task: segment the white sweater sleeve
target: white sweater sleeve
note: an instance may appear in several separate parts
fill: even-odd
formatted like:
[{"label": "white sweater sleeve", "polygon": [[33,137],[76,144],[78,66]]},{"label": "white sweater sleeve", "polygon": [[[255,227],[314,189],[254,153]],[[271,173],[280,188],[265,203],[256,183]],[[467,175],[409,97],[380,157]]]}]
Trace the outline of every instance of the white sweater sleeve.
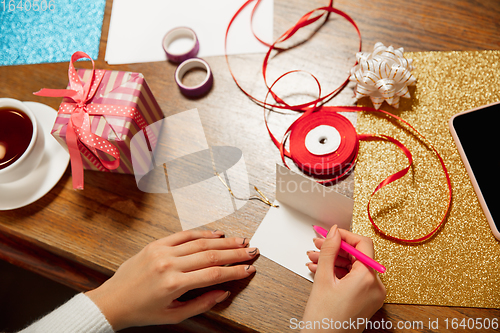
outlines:
[{"label": "white sweater sleeve", "polygon": [[58,308],[20,332],[19,333],[81,333],[114,333],[111,326],[95,303],[83,293],[80,293]]}]

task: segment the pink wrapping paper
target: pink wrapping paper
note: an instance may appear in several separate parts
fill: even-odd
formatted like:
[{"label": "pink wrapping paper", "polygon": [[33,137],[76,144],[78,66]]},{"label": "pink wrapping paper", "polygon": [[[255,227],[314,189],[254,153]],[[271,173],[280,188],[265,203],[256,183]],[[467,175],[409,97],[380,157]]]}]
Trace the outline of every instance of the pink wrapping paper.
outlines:
[{"label": "pink wrapping paper", "polygon": [[[102,80],[94,96],[88,104],[97,104],[127,106],[136,108],[149,125],[164,118],[163,112],[156,101],[142,74],[138,73],[119,71],[106,71]],[[108,170],[102,165],[92,152],[79,144],[84,169],[91,170],[132,174],[133,170],[130,149],[130,141],[135,134],[141,130],[139,126],[133,119],[107,115],[105,116],[90,116],[91,128],[92,133],[105,138],[115,146],[120,151],[120,166],[114,170]],[[69,120],[71,115],[59,113],[51,132],[61,145],[67,148],[66,141],[66,132]],[[158,133],[154,133],[148,126],[147,130],[150,147],[141,147],[137,160],[149,161],[150,149],[155,146]],[[78,69],[77,73],[83,82],[87,82],[93,70],[83,69]],[[112,160],[108,155],[98,155],[104,160]],[[71,102],[71,100],[64,99],[63,102]]]}]

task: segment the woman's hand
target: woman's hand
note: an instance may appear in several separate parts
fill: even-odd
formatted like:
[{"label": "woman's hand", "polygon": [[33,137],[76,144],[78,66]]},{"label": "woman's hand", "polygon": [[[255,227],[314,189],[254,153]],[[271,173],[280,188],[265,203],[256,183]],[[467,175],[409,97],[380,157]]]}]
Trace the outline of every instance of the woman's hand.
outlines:
[{"label": "woman's hand", "polygon": [[202,231],[191,230],[181,232],[153,242],[120,266],[115,275],[98,288],[86,293],[101,310],[116,331],[127,327],[178,323],[190,317],[207,311],[215,305],[227,299],[230,291],[216,290],[208,292],[194,299],[184,302],[176,300],[184,293],[192,289],[205,287],[233,280],[246,278],[255,272],[255,266],[249,265],[223,266],[230,264],[247,261],[257,256],[258,252],[257,248],[247,248],[249,240],[245,238],[221,238],[225,233],[218,231]]},{"label": "woman's hand", "polygon": [[[371,318],[376,311],[382,307],[386,292],[385,288],[376,272],[340,249],[341,239],[373,259],[374,253],[373,243],[370,239],[333,226],[325,239],[314,239],[316,247],[322,251],[309,251],[308,256],[312,262],[308,264],[309,269],[315,274],[313,286],[304,314],[303,322],[318,321],[322,324],[325,317],[329,324],[336,321],[345,322],[350,320],[356,322],[358,318]],[[360,332],[364,330],[364,325],[356,330]]]}]

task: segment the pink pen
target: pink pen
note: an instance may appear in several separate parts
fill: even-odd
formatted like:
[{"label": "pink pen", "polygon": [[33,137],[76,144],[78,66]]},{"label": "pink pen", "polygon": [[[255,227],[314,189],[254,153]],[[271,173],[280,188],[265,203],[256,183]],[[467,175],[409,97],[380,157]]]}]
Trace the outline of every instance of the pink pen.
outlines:
[{"label": "pink pen", "polygon": [[[364,264],[372,268],[381,273],[386,273],[386,268],[382,265],[373,259],[364,254],[347,243],[341,240],[340,248],[354,256],[357,259]],[[313,226],[314,230],[324,237],[327,238],[328,231],[323,228],[319,226]]]}]

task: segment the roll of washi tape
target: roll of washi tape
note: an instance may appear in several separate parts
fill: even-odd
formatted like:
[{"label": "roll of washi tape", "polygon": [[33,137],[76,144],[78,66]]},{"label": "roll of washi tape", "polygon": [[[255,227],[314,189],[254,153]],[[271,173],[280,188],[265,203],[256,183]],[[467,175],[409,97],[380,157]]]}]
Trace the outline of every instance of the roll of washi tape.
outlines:
[{"label": "roll of washi tape", "polygon": [[[198,54],[199,48],[199,42],[197,36],[193,30],[189,28],[185,27],[178,27],[171,30],[164,36],[162,45],[165,52],[169,61],[176,63],[180,63],[188,59],[193,58]],[[179,39],[182,38],[187,38],[192,39],[192,45],[189,47],[187,52],[179,53],[169,49],[170,44],[175,40]]]},{"label": "roll of washi tape", "polygon": [[[175,72],[175,80],[181,91],[185,96],[190,97],[198,97],[207,93],[211,88],[213,84],[213,77],[212,72],[207,62],[201,59],[197,58],[191,58],[181,63],[177,68]],[[206,70],[206,76],[203,81],[199,84],[195,86],[187,86],[182,83],[182,79],[185,74],[190,70],[195,68],[201,68]]]},{"label": "roll of washi tape", "polygon": [[298,119],[293,130],[290,134],[290,155],[295,164],[302,170],[309,174],[319,176],[333,176],[345,173],[353,168],[359,148],[359,140],[355,129],[350,121],[345,117],[336,112],[321,111],[311,113]]}]

